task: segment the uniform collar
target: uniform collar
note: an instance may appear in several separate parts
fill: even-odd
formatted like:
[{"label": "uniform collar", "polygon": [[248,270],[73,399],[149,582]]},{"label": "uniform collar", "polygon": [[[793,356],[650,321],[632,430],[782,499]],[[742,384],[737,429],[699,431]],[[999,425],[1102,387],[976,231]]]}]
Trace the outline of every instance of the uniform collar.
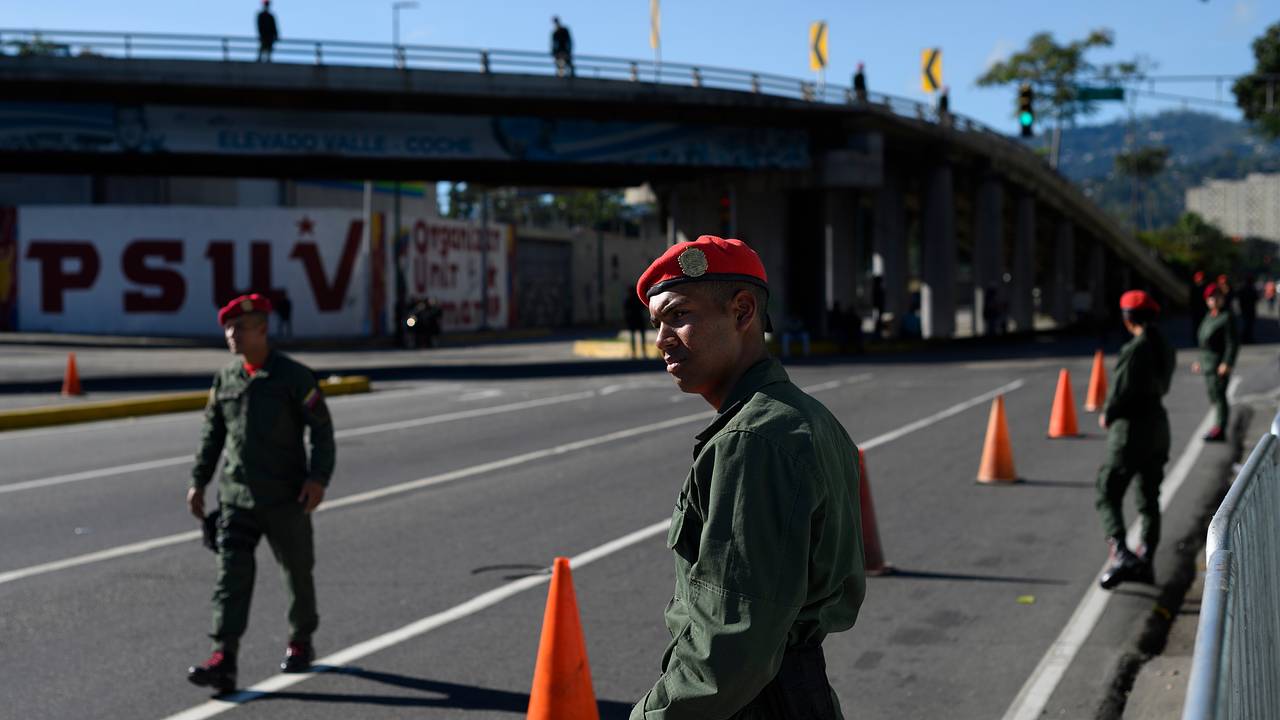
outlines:
[{"label": "uniform collar", "polygon": [[696,435],[695,457],[703,444],[723,428],[741,409],[747,399],[766,386],[779,383],[789,382],[789,377],[779,361],[771,357],[767,357],[749,368],[734,386],[727,396],[721,410],[707,428]]},{"label": "uniform collar", "polygon": [[250,375],[244,366],[244,362],[242,357],[237,360],[238,371],[241,377],[247,380],[258,379],[264,379],[270,376],[276,362],[278,354],[272,347],[268,353],[262,364],[253,375]]}]

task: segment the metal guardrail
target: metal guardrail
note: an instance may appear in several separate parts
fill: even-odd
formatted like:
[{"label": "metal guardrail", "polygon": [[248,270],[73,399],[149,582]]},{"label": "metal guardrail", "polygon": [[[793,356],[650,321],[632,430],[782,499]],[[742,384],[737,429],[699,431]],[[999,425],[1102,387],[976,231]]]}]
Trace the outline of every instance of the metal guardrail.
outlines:
[{"label": "metal guardrail", "polygon": [[1280,463],[1280,416],[1276,417],[1269,433],[1258,442],[1210,523],[1206,545],[1207,571],[1183,720],[1212,720],[1280,718]]},{"label": "metal guardrail", "polygon": [[[1026,150],[1021,144],[977,120],[957,113],[941,114],[923,102],[882,93],[869,93],[866,101],[858,101],[851,87],[773,74],[706,65],[620,58],[594,55],[574,55],[573,62],[577,77],[721,89],[783,97],[822,104],[864,104],[917,120],[942,123],[957,130],[984,133]],[[390,67],[405,70],[422,69],[521,74],[546,76],[556,74],[551,54],[531,51],[285,38],[274,43],[272,61],[296,64]],[[33,54],[72,57],[120,57],[130,59],[178,59],[249,63],[257,59],[259,44],[256,37],[187,34],[15,29],[0,29],[0,55]]]}]

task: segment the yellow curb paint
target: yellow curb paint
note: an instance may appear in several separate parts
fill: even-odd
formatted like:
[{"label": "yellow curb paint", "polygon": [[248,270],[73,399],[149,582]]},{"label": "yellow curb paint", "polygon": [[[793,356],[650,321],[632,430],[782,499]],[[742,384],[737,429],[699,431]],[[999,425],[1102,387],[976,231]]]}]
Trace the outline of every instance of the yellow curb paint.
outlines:
[{"label": "yellow curb paint", "polygon": [[1031,605],[1035,603],[1035,597],[1032,595],[1023,595],[1017,597],[1017,603],[1025,605]]},{"label": "yellow curb paint", "polygon": [[[203,408],[208,398],[208,391],[194,391],[128,399],[101,401],[0,411],[0,431],[86,422],[120,418],[193,411]],[[326,396],[334,396],[369,392],[372,386],[367,376],[348,376],[321,380],[320,385]]]}]

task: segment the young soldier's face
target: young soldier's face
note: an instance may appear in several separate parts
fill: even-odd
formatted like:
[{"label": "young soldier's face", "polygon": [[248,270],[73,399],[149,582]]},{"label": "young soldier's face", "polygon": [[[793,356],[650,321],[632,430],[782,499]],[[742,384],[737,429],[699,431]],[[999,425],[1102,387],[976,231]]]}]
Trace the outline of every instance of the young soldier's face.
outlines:
[{"label": "young soldier's face", "polygon": [[224,334],[229,350],[234,353],[242,355],[254,353],[265,346],[267,342],[267,324],[265,316],[257,313],[252,313],[235,318],[224,325]]},{"label": "young soldier's face", "polygon": [[709,293],[697,292],[693,286],[685,285],[656,295],[649,300],[649,308],[657,334],[656,344],[666,365],[666,369],[682,392],[705,395],[717,391],[733,372],[740,349],[741,339],[735,328],[733,316],[728,306],[719,302]]}]

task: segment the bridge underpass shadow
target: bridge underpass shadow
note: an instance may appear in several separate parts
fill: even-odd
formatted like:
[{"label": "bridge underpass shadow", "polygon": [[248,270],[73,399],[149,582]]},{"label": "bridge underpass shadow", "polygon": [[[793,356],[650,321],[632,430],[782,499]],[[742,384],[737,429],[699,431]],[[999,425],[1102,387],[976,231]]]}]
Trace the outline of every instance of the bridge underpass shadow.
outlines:
[{"label": "bridge underpass shadow", "polygon": [[[415,691],[422,694],[389,695],[369,693],[317,692],[288,691],[265,692],[245,700],[243,704],[283,700],[350,705],[367,705],[391,707],[448,708],[469,711],[496,711],[516,713],[522,716],[527,712],[530,698],[529,694],[433,680],[356,667],[315,666],[315,672],[331,675],[351,677],[390,687]],[[634,704],[609,700],[597,700],[600,716],[603,720],[626,720]]]},{"label": "bridge underpass shadow", "polygon": [[1044,585],[1069,585],[1068,581],[1059,579],[975,574],[936,572],[895,567],[892,572],[879,577],[886,579],[929,580],[1018,584]]}]

